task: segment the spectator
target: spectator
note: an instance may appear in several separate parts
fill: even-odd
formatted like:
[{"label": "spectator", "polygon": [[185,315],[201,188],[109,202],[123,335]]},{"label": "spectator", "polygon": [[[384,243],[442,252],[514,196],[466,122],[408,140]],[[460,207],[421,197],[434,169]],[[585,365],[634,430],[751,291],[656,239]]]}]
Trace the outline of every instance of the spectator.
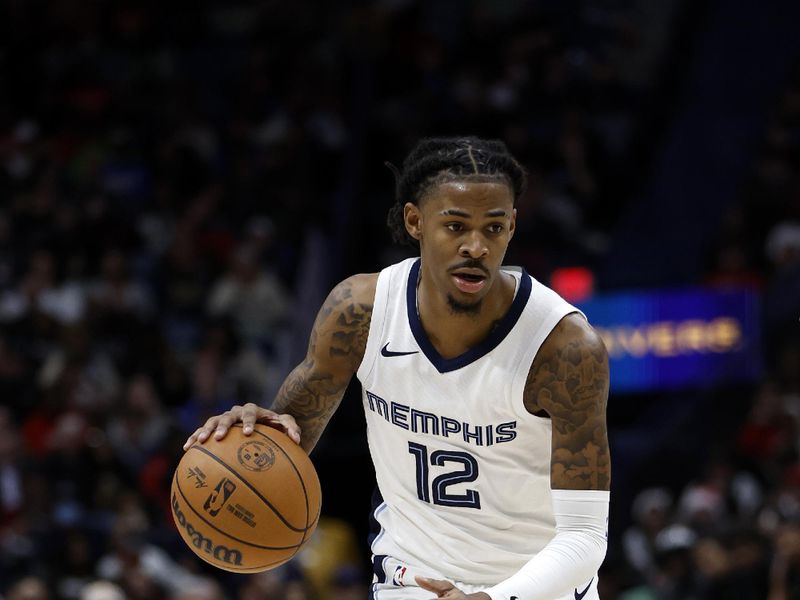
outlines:
[{"label": "spectator", "polygon": [[265,598],[280,598],[284,597],[286,590],[285,575],[286,567],[279,567],[279,568],[255,574],[247,575],[243,585],[239,588],[237,600],[261,600]]},{"label": "spectator", "polygon": [[120,249],[112,248],[103,255],[100,265],[100,276],[88,286],[87,293],[93,319],[104,327],[107,333],[131,333],[126,324],[141,323],[150,317],[153,309],[153,302],[148,289],[138,281],[130,277],[127,257]]},{"label": "spectator", "polygon": [[208,311],[214,317],[226,316],[234,320],[237,333],[242,340],[270,349],[277,330],[283,326],[288,316],[289,304],[289,294],[275,273],[264,268],[261,261],[254,248],[249,246],[240,246],[233,254],[229,269],[212,287],[208,301]]},{"label": "spectator", "polygon": [[165,597],[195,585],[196,577],[174,562],[164,550],[148,542],[147,538],[149,523],[142,507],[136,498],[130,496],[117,513],[110,539],[110,547],[98,562],[96,572],[100,578],[120,583],[131,600],[142,600]]},{"label": "spectator", "polygon": [[361,569],[353,566],[346,565],[339,568],[333,578],[330,590],[329,600],[361,600],[368,596],[368,587]]},{"label": "spectator", "polygon": [[800,526],[796,523],[787,523],[777,531],[775,539],[775,552],[770,570],[769,593],[766,600],[790,600],[796,597],[800,586]]},{"label": "spectator", "polygon": [[691,557],[692,549],[697,540],[697,534],[689,528],[682,525],[672,524],[663,529],[657,536],[655,542],[655,559],[658,571],[653,587],[659,600],[699,600],[699,595],[697,590],[696,573]]},{"label": "spectator", "polygon": [[125,595],[121,588],[114,584],[108,581],[99,580],[86,584],[81,591],[79,600],[127,600]]},{"label": "spectator", "polygon": [[65,326],[61,332],[63,342],[46,356],[37,375],[39,385],[46,391],[57,387],[62,395],[63,407],[83,410],[89,413],[105,412],[116,399],[121,387],[120,377],[117,367],[109,357],[99,349],[93,332],[85,320]]},{"label": "spectator", "polygon": [[22,455],[21,438],[14,423],[10,410],[4,407],[0,407],[0,525],[9,522],[11,518],[22,510],[24,501],[21,464]]},{"label": "spectator", "polygon": [[171,420],[165,411],[150,376],[140,374],[131,377],[126,391],[123,409],[109,423],[107,431],[110,444],[117,457],[134,473],[162,446],[168,434]]},{"label": "spectator", "polygon": [[640,492],[633,501],[632,511],[634,518],[634,524],[625,531],[622,537],[622,542],[626,559],[639,576],[640,581],[655,583],[657,576],[655,557],[655,545],[658,534],[670,523],[673,502],[670,492],[663,488],[648,488]]},{"label": "spectator", "polygon": [[170,597],[170,600],[228,600],[221,588],[219,583],[209,578],[198,578],[198,580],[185,589],[177,592]]},{"label": "spectator", "polygon": [[[53,561],[53,586],[60,600],[83,600],[93,585],[98,588],[103,589],[111,585],[106,582],[93,584],[95,557],[88,534],[83,529],[75,528],[71,530],[63,530],[64,542],[64,553]],[[96,594],[102,596],[102,593]]]},{"label": "spectator", "polygon": [[6,322],[18,321],[40,315],[61,324],[72,324],[84,317],[86,309],[86,300],[84,291],[77,282],[59,279],[57,260],[49,250],[39,249],[30,256],[28,269],[16,289],[5,291],[0,298],[0,320]]},{"label": "spectator", "polygon": [[197,428],[197,423],[203,422],[221,408],[226,411],[234,400],[234,396],[228,394],[233,390],[225,390],[221,383],[223,364],[223,357],[212,349],[201,350],[195,358],[192,373],[192,394],[177,412],[178,422],[183,429],[190,432]]},{"label": "spectator", "polygon": [[7,600],[52,600],[52,596],[48,588],[42,579],[35,577],[27,577],[16,583],[10,590],[7,596]]}]

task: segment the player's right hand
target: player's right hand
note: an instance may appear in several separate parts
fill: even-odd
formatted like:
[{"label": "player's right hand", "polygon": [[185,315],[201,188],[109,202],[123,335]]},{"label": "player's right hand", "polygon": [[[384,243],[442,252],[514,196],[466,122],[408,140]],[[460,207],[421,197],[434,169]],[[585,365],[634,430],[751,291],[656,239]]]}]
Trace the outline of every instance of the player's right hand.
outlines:
[{"label": "player's right hand", "polygon": [[294,441],[299,444],[301,440],[301,431],[294,418],[288,414],[280,414],[252,403],[248,403],[244,405],[235,405],[229,410],[219,415],[209,418],[204,425],[198,428],[185,442],[183,449],[186,450],[195,443],[203,443],[213,434],[216,440],[222,439],[233,424],[241,422],[244,435],[250,435],[254,428],[255,423],[262,423],[283,431]]}]

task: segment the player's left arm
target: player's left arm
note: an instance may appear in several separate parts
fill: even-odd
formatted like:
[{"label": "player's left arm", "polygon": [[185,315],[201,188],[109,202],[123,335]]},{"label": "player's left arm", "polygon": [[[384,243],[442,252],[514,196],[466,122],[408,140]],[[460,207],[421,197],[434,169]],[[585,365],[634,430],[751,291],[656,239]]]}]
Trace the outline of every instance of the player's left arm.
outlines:
[{"label": "player's left arm", "polygon": [[525,389],[524,400],[527,410],[532,413],[546,412],[552,423],[551,480],[552,507],[556,523],[556,534],[545,547],[514,575],[484,592],[493,600],[508,600],[516,596],[521,600],[545,600],[574,593],[576,599],[588,590],[606,554],[610,488],[610,456],[606,418],[609,383],[608,355],[601,338],[580,314],[572,313],[561,320],[541,346],[531,367]]},{"label": "player's left arm", "polygon": [[417,578],[418,584],[444,600],[549,600],[574,593],[576,598],[590,588],[593,578],[605,556],[610,483],[610,457],[606,420],[606,410],[609,386],[608,356],[602,340],[581,315],[574,313],[563,318],[541,346],[531,367],[525,387],[524,400],[527,411],[535,415],[545,411],[552,422],[551,489],[557,533],[546,546],[514,575],[487,590],[466,595],[448,581]]}]

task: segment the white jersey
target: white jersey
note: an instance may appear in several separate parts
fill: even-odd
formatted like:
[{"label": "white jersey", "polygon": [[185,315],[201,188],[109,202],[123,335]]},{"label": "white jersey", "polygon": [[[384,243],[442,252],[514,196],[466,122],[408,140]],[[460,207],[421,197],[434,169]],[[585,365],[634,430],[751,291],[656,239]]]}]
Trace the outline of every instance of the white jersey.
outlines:
[{"label": "white jersey", "polygon": [[[431,575],[471,584],[495,584],[514,574],[555,535],[550,489],[551,422],[530,414],[523,405],[523,392],[532,361],[547,336],[564,316],[578,310],[521,270],[505,269],[517,279],[517,293],[507,313],[483,342],[457,358],[442,358],[429,340],[419,320],[416,295],[420,261],[412,258],[382,270],[378,278],[372,317],[364,358],[356,373],[362,385],[370,451],[374,463],[379,493],[373,515],[377,528],[371,545],[377,576],[392,579],[407,565]],[[387,566],[398,572],[383,573]]]}]

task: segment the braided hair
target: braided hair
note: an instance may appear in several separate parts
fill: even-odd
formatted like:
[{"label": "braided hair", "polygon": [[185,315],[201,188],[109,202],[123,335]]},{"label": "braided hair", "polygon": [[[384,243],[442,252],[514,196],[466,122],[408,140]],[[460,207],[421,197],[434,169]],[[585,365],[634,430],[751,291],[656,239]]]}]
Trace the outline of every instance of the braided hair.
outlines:
[{"label": "braided hair", "polygon": [[410,236],[405,228],[404,215],[404,204],[409,201],[418,206],[420,200],[433,188],[444,183],[456,181],[485,182],[503,182],[510,186],[516,202],[526,188],[526,173],[502,141],[470,137],[454,137],[450,138],[426,138],[418,142],[405,159],[401,170],[388,163],[396,177],[395,202],[388,212],[387,223],[395,242],[419,247],[418,241]]}]

